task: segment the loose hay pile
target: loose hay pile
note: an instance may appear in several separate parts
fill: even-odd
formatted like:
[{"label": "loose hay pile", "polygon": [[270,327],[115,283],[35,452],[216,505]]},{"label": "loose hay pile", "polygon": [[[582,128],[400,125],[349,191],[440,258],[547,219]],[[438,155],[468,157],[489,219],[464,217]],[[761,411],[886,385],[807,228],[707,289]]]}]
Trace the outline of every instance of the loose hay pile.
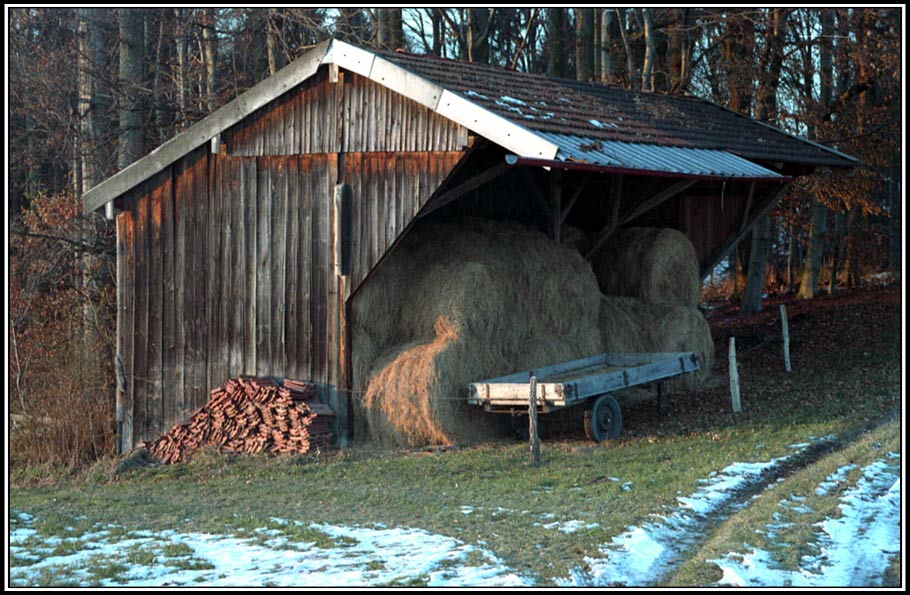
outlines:
[{"label": "loose hay pile", "polygon": [[175,463],[189,460],[202,446],[213,445],[226,452],[253,454],[262,452],[279,453],[308,453],[312,448],[329,449],[333,442],[331,424],[334,414],[330,408],[318,401],[315,385],[286,379],[280,384],[269,378],[241,376],[230,380],[223,386],[212,390],[210,400],[195,412],[187,423],[175,425],[170,431],[154,441],[144,443],[150,454],[164,463]]},{"label": "loose hay pile", "polygon": [[593,258],[592,266],[603,294],[639,298],[649,303],[665,303],[696,308],[700,300],[701,282],[698,262],[694,247],[685,235],[675,229],[661,228],[630,228],[616,231],[607,243]]},{"label": "loose hay pile", "polygon": [[499,433],[500,420],[466,404],[466,386],[469,382],[560,361],[589,356],[600,351],[600,334],[597,328],[601,297],[593,273],[578,252],[555,244],[541,233],[515,223],[469,218],[446,223],[428,222],[415,227],[357,294],[353,306],[352,338],[356,433],[390,445],[415,445],[473,441]]}]

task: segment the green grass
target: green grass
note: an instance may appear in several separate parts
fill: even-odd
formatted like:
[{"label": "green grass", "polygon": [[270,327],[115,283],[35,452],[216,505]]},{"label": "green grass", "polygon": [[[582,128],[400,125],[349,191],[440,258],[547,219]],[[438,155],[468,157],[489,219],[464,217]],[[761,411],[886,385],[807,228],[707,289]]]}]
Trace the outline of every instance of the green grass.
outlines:
[{"label": "green grass", "polygon": [[[35,515],[34,527],[41,536],[65,535],[64,528],[74,526],[79,534],[117,518],[117,532],[173,530],[231,534],[261,542],[272,538],[256,529],[275,528],[293,543],[338,548],[352,544],[307,526],[311,523],[422,528],[489,549],[515,572],[535,578],[542,586],[582,564],[586,556],[600,557],[600,545],[699,488],[700,480],[736,461],[764,461],[794,453],[790,445],[833,433],[839,437],[838,450],[897,409],[900,395],[900,308],[890,305],[864,320],[867,326],[839,325],[844,313],[837,309],[793,321],[795,373],[788,375],[781,370],[778,345],[756,350],[740,358],[744,412],[734,417],[724,385],[698,393],[668,396],[668,414],[658,419],[650,402],[625,412],[624,438],[611,444],[592,444],[579,435],[545,437],[541,466],[530,466],[526,444],[500,442],[443,451],[378,451],[360,446],[325,455],[301,457],[227,456],[208,451],[187,464],[152,467],[136,459],[101,462],[85,473],[36,480],[36,469],[11,470],[10,510]],[[714,576],[704,563],[714,547],[721,549],[767,518],[762,498],[715,532],[693,559],[670,579],[675,584],[709,584]],[[796,493],[814,480],[813,461],[826,453],[813,450],[810,458],[799,463],[778,490]],[[567,534],[541,525],[572,520],[599,526]],[[795,528],[789,540],[809,543],[805,528]],[[401,577],[401,584],[425,585],[426,577]],[[819,512],[830,509],[830,503],[818,502]],[[50,585],[51,575],[40,577],[41,585]],[[463,514],[462,506],[473,506],[472,514]],[[739,516],[754,510],[755,520]],[[283,525],[272,518],[293,521]]]}]

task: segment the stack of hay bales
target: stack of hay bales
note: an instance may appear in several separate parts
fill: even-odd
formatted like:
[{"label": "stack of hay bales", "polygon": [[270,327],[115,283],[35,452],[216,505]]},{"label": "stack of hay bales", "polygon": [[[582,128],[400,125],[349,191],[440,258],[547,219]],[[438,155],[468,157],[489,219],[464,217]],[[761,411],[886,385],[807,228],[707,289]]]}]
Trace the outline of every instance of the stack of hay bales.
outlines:
[{"label": "stack of hay bales", "polygon": [[681,232],[671,229],[645,228],[631,228],[617,231],[603,249],[597,253],[592,263],[600,288],[606,295],[602,298],[599,322],[604,352],[655,352],[694,351],[700,354],[701,369],[698,373],[685,375],[667,383],[670,389],[693,389],[709,376],[714,354],[714,346],[709,327],[697,308],[700,297],[700,278],[696,253],[690,241]]},{"label": "stack of hay bales", "polygon": [[352,350],[356,435],[392,445],[447,444],[453,442],[471,442],[500,433],[502,420],[466,403],[466,385],[473,381],[591,355],[602,351],[598,321],[601,296],[592,270],[577,251],[555,244],[541,233],[515,223],[466,218],[448,222],[423,222],[417,225],[390,254],[354,298],[352,313]]}]

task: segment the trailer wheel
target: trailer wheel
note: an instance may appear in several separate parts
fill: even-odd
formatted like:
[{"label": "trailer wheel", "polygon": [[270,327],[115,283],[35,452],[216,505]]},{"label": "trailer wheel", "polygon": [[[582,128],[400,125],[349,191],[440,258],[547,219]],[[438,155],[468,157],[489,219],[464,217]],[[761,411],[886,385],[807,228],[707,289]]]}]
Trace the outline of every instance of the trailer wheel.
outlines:
[{"label": "trailer wheel", "polygon": [[603,395],[594,400],[592,405],[585,409],[584,424],[586,434],[591,441],[599,442],[617,438],[621,432],[622,420],[620,407],[616,399],[608,395]]}]

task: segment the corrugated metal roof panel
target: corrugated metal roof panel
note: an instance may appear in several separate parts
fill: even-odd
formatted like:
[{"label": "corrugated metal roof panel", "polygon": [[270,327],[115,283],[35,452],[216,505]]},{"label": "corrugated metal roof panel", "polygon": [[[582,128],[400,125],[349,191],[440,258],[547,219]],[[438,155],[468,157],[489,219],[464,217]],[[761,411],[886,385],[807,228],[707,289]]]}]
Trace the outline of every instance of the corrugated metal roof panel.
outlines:
[{"label": "corrugated metal roof panel", "polygon": [[560,147],[555,159],[562,161],[629,169],[699,176],[713,176],[731,178],[784,178],[780,174],[725,151],[717,150],[612,141],[573,135],[539,132],[536,133]]}]

